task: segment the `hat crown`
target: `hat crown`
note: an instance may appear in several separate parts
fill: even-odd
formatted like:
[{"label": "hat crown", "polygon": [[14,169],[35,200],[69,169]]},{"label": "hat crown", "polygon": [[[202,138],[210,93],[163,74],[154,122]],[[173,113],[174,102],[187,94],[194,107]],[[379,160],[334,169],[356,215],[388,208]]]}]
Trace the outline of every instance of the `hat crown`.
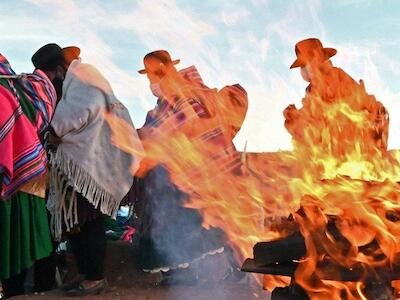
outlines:
[{"label": "hat crown", "polygon": [[43,46],[36,51],[33,55],[31,59],[32,62],[35,67],[36,68],[46,70],[50,69],[60,62],[63,61],[62,48],[58,45],[54,43],[50,43]]},{"label": "hat crown", "polygon": [[311,38],[309,39],[303,40],[295,44],[295,51],[296,55],[298,55],[302,53],[304,53],[310,50],[316,51],[323,52],[323,46],[320,40],[315,38]]},{"label": "hat crown", "polygon": [[145,55],[144,60],[144,64],[150,60],[153,59],[157,60],[164,64],[172,63],[172,60],[170,55],[168,51],[164,50],[156,50]]},{"label": "hat crown", "polygon": [[149,53],[144,56],[143,61],[145,67],[146,68],[138,71],[140,74],[144,74],[148,73],[147,70],[153,68],[150,66],[154,65],[154,63],[158,64],[169,65],[174,65],[179,63],[181,61],[178,59],[173,61],[168,51],[164,50],[157,50]]}]

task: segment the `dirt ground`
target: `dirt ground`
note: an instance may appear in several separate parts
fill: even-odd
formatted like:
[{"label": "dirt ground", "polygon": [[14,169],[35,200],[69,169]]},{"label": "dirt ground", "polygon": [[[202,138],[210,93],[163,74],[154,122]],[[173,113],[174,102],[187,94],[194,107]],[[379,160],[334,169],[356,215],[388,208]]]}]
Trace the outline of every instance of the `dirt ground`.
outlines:
[{"label": "dirt ground", "polygon": [[[128,300],[126,299],[148,300],[152,299],[183,300],[189,299],[202,300],[226,299],[233,300],[250,300],[255,299],[270,300],[270,294],[262,290],[252,279],[250,275],[238,273],[234,278],[230,278],[221,282],[221,278],[226,270],[226,259],[223,254],[209,257],[203,265],[206,265],[199,272],[199,281],[194,285],[183,285],[185,284],[165,286],[160,285],[160,275],[144,273],[136,267],[136,250],[132,245],[120,242],[109,242],[107,251],[106,264],[106,275],[109,285],[108,291],[102,295],[85,297],[85,299],[113,299]],[[27,299],[38,300],[63,299],[72,299],[63,296],[62,292],[55,290],[44,294],[20,296],[12,299],[19,300]]]}]

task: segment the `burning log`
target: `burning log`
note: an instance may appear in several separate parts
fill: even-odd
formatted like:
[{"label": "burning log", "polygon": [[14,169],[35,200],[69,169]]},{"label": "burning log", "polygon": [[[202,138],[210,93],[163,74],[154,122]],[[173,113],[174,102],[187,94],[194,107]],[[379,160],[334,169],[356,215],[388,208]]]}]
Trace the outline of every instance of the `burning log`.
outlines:
[{"label": "burning log", "polygon": [[[253,247],[254,259],[247,259],[242,266],[242,271],[247,272],[284,276],[288,276],[292,278],[291,284],[286,287],[273,289],[271,300],[306,300],[310,299],[304,289],[295,282],[295,273],[297,268],[308,259],[303,257],[307,254],[304,238],[299,231],[295,233],[283,239],[267,242],[258,243]],[[358,283],[362,282],[362,291],[367,299],[389,300],[394,298],[394,290],[391,285],[392,281],[400,278],[400,265],[390,265],[386,264],[375,268],[366,264],[359,263],[354,265],[350,268],[346,268],[337,264],[327,255],[323,260],[317,263],[317,268],[315,272],[318,278],[325,281],[350,282]],[[378,248],[376,241],[365,246],[359,248],[361,252],[371,254]],[[336,230],[334,231],[337,238],[341,238],[340,233]]]},{"label": "burning log", "polygon": [[[328,260],[318,264],[318,269],[316,272],[319,277],[324,280],[343,281],[348,281],[357,282],[363,280],[366,278],[373,278],[386,281],[391,281],[400,278],[400,266],[385,266],[378,268],[372,268],[363,264],[358,264],[350,268],[345,268],[334,264]],[[245,272],[286,276],[292,277],[300,263],[296,261],[270,264],[260,264],[255,261],[255,259],[246,259],[242,266],[241,270]]]},{"label": "burning log", "polygon": [[[363,282],[363,286],[362,290],[367,299],[382,300],[388,300],[393,299],[394,291],[391,285],[392,280],[400,278],[400,270],[399,266],[390,268],[389,266],[373,269],[365,265],[360,264],[350,269],[348,269],[332,264],[328,260],[318,265],[317,276],[323,280],[348,282],[352,282],[356,283]],[[242,271],[274,275],[288,276],[293,279],[290,285],[282,288],[278,287],[273,290],[271,300],[306,300],[310,299],[304,289],[297,284],[294,279],[295,272],[301,261],[296,261],[266,264],[261,263],[255,259],[247,259],[242,266]],[[281,248],[281,253],[284,253],[285,248]],[[346,299],[344,295],[342,299]]]},{"label": "burning log", "polygon": [[[253,259],[247,259],[242,266],[242,271],[276,275],[292,276],[299,264],[307,260],[307,252],[305,240],[302,234],[298,230],[285,238],[266,242],[259,242],[253,248]],[[340,265],[331,258],[325,245],[322,243],[318,232],[310,234],[316,245],[316,251],[324,258],[317,263],[317,272],[319,277],[326,280],[359,281],[365,278],[378,278],[388,280],[394,280],[400,278],[400,264],[397,263],[400,259],[394,259],[395,263],[384,263],[375,267],[365,264],[359,262],[347,267]],[[336,225],[336,216],[328,216],[329,219],[324,236],[329,235],[332,243],[339,245],[338,249],[344,254],[350,251],[352,246],[349,242],[342,234]],[[370,243],[357,247],[356,251],[379,260],[384,261],[386,257],[380,250],[378,242],[375,238]],[[386,212],[387,217],[393,220],[397,213],[395,212]],[[296,214],[301,215],[306,218],[303,206]],[[396,257],[400,256],[398,253]]]},{"label": "burning log", "polygon": [[306,249],[303,236],[299,232],[295,232],[295,233],[283,239],[278,240],[269,242],[261,242],[256,244],[253,249],[254,260],[256,264],[265,265],[284,262],[290,262],[293,260],[298,260],[306,254]]},{"label": "burning log", "polygon": [[[367,299],[380,300],[394,300],[394,291],[390,284],[386,282],[367,282],[363,289],[363,293]],[[271,300],[308,300],[310,299],[304,289],[303,289],[298,285],[293,282],[290,286],[282,288],[277,288],[273,291],[271,296]]]},{"label": "burning log", "polygon": [[[306,255],[306,247],[304,237],[299,231],[296,231],[285,238],[267,242],[258,242],[253,248],[253,255],[256,264],[263,265],[292,262],[300,259]],[[343,252],[345,251],[351,246],[335,225],[336,216],[328,216],[329,220],[326,228],[328,232],[336,242],[341,244]],[[291,215],[286,223],[291,227],[295,227],[292,223],[296,223]],[[304,209],[300,208],[298,212],[296,213],[305,217]],[[324,249],[321,244],[318,248],[319,252],[324,252]]]},{"label": "burning log", "polygon": [[273,291],[271,296],[271,300],[295,300],[293,299],[300,300],[308,300],[309,298],[304,290],[299,285],[295,284],[291,284],[290,286],[282,288],[277,288]]},{"label": "burning log", "polygon": [[[301,232],[297,231],[284,238],[267,242],[257,243],[253,248],[254,259],[247,259],[242,266],[242,271],[272,275],[287,276],[292,278],[292,283],[287,287],[274,289],[272,296],[272,300],[281,299],[294,299],[298,300],[309,299],[306,292],[295,281],[295,273],[298,268],[306,265],[308,260],[306,242]],[[326,243],[321,242],[321,234],[317,232],[313,232],[310,239],[315,240],[316,251],[321,254],[322,259],[316,263],[315,276],[323,281],[352,282],[355,284],[362,284],[362,292],[369,299],[393,299],[394,290],[391,286],[392,281],[400,278],[400,264],[387,262],[373,266],[366,263],[357,262],[350,266],[342,265],[330,257]],[[326,230],[325,235],[329,235],[332,242],[340,245],[337,249],[343,250],[343,255],[349,251],[354,251],[351,244],[336,226],[336,222],[340,223],[338,219],[334,216],[326,216],[329,220],[326,226]],[[372,242],[362,246],[356,247],[356,251],[370,257],[374,257],[378,261],[386,261],[385,255],[380,251],[379,244],[375,238]],[[397,212],[386,212],[387,218],[394,222],[398,221]],[[295,214],[307,219],[307,208],[303,207]],[[342,299],[347,298],[344,294]],[[395,263],[399,260],[394,259]]]}]

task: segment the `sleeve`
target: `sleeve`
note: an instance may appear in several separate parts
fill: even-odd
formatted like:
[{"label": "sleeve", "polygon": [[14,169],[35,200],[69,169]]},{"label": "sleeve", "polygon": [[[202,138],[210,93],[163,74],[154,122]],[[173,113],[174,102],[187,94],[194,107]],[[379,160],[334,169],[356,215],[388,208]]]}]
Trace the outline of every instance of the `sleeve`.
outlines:
[{"label": "sleeve", "polygon": [[91,117],[98,114],[102,108],[101,101],[105,102],[103,92],[93,86],[79,82],[77,83],[73,83],[64,91],[65,97],[63,96],[55,112],[51,125],[54,132],[57,136],[61,138],[69,133],[78,131],[85,127],[90,121]]}]

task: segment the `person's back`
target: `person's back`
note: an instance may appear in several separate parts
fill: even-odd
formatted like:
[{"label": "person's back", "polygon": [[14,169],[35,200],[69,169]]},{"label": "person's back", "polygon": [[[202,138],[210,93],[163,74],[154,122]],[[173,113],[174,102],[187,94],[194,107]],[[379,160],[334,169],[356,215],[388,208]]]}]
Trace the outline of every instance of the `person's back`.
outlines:
[{"label": "person's back", "polygon": [[[39,49],[32,57],[32,61],[35,66],[44,68],[57,84],[59,102],[50,126],[54,144],[50,153],[51,159],[49,194],[47,206],[51,214],[51,228],[55,239],[59,241],[63,235],[68,238],[75,256],[80,276],[74,283],[65,287],[66,295],[71,296],[82,296],[99,293],[107,286],[104,277],[104,259],[106,244],[103,215],[115,216],[121,201],[131,188],[133,180],[133,175],[140,160],[140,156],[120,149],[113,142],[111,135],[115,123],[122,122],[132,129],[132,135],[136,133],[126,107],[116,99],[108,82],[95,67],[82,63],[79,57],[80,49],[76,47],[62,48],[56,44],[47,44]],[[140,143],[136,143],[137,148],[141,150]]]},{"label": "person's back", "polygon": [[302,101],[302,106],[299,110],[293,104],[286,108],[284,112],[286,128],[292,136],[294,148],[304,155],[310,156],[311,160],[326,161],[336,160],[338,167],[350,158],[364,159],[369,155],[387,150],[388,127],[388,114],[383,105],[365,91],[363,82],[358,83],[340,68],[334,67],[329,58],[336,54],[336,50],[329,48],[323,48],[321,42],[316,39],[307,39],[296,44],[296,52],[297,58],[291,67],[300,67],[300,72],[303,78],[310,83],[306,90],[306,94]]},{"label": "person's back", "polygon": [[[71,159],[95,181],[102,184],[96,188],[105,195],[104,200],[108,197],[114,197],[121,200],[129,190],[132,184],[131,180],[124,179],[129,174],[132,157],[130,153],[124,153],[110,143],[111,135],[108,122],[104,117],[105,112],[109,112],[127,120],[131,124],[130,116],[125,106],[116,99],[108,82],[93,66],[75,60],[69,68],[63,86],[65,94],[61,100],[51,124],[54,133],[62,139],[56,153],[57,167],[66,170],[66,165]],[[104,209],[104,213],[114,215],[118,205],[118,200],[112,208]],[[71,181],[76,181],[76,185],[81,186],[78,182],[82,180],[77,174],[64,174],[71,177]],[[101,161],[114,162],[110,165],[105,165],[98,163]],[[88,195],[91,201],[97,206],[97,202]],[[120,185],[114,186],[113,181],[118,181]],[[109,204],[100,202],[105,208]],[[80,190],[87,189],[83,185]]]},{"label": "person's back", "polygon": [[[42,70],[36,70],[31,74],[16,75],[6,58],[0,54],[0,96],[2,105],[0,111],[0,193],[0,226],[1,230],[0,239],[0,277],[6,298],[23,293],[26,271],[35,261],[50,255],[52,248],[44,197],[46,186],[46,177],[47,157],[42,144],[44,136],[39,137],[46,129],[53,114],[56,102],[56,92],[50,80]],[[35,280],[35,291],[44,288],[37,285],[38,281]],[[52,278],[49,278],[48,282],[52,282]]]},{"label": "person's back", "polygon": [[[40,139],[47,128],[53,114],[55,107],[56,95],[53,86],[45,74],[40,69],[31,74],[16,75],[6,58],[0,54],[0,89],[3,100],[0,116],[1,133],[0,138],[1,155],[0,160],[2,182],[0,188],[2,197],[7,197],[33,179],[42,175],[46,172],[47,157]],[[16,163],[24,157],[26,157],[24,163]],[[40,195],[44,196],[44,187],[41,187]]]}]

